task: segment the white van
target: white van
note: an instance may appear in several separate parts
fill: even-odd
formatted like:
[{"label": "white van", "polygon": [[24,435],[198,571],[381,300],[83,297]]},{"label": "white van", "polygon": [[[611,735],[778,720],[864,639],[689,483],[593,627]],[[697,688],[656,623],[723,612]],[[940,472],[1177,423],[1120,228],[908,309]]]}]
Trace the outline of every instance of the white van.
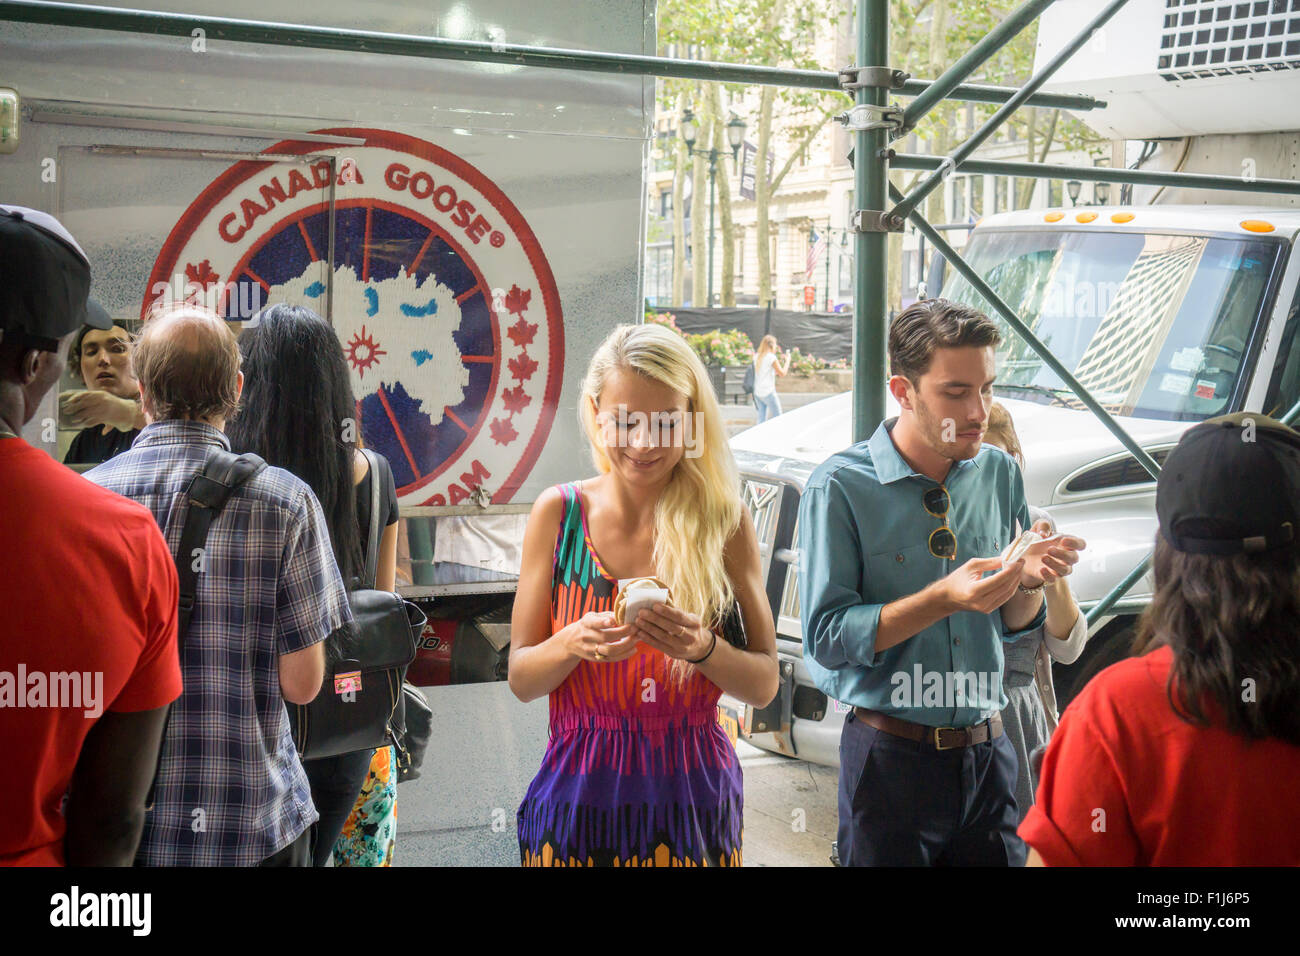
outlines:
[{"label": "white van", "polygon": [[[1295,348],[1300,310],[1300,257],[1292,254],[1300,232],[1300,209],[1235,206],[1128,206],[1024,211],[987,217],[974,230],[965,249],[966,258],[1143,448],[1160,463],[1185,429],[1206,418],[1243,408],[1281,417],[1300,400],[1300,348]],[[1084,611],[1098,602],[1151,551],[1155,529],[1154,481],[1114,437],[961,278],[951,273],[935,294],[981,307],[1004,329],[994,396],[1010,410],[1025,451],[1028,502],[1049,510],[1060,528],[1087,539],[1088,547],[1070,580]],[[845,393],[803,407],[736,435],[732,443],[761,540],[768,591],[777,619],[782,688],[773,704],[759,711],[723,698],[724,723],[733,718],[741,735],[759,747],[825,764],[837,764],[840,729],[847,707],[827,698],[811,681],[803,662],[797,581],[798,497],[816,465],[851,444],[851,394]],[[1094,672],[1126,654],[1136,613],[1150,599],[1150,577],[1139,582],[1095,627],[1081,661],[1055,673],[1061,707]]]}]

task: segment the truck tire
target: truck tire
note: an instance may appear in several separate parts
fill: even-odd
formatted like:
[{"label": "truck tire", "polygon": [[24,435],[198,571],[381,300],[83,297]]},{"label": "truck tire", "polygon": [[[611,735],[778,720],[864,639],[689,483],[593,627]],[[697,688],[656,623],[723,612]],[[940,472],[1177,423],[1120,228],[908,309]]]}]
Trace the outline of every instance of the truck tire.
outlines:
[{"label": "truck tire", "polygon": [[1053,679],[1056,691],[1058,711],[1063,713],[1070,702],[1095,675],[1107,667],[1132,655],[1131,649],[1136,632],[1137,617],[1129,615],[1117,617],[1105,625],[1102,630],[1088,641],[1080,658],[1070,666],[1053,662]]}]

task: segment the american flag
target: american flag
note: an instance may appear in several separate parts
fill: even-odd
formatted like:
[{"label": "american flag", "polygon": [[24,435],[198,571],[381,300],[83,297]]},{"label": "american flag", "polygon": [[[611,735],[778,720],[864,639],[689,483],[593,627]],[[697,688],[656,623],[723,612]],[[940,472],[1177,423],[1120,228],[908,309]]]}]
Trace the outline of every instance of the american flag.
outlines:
[{"label": "american flag", "polygon": [[809,235],[809,247],[806,259],[806,282],[811,282],[818,261],[826,246],[826,235],[818,235],[814,228]]}]

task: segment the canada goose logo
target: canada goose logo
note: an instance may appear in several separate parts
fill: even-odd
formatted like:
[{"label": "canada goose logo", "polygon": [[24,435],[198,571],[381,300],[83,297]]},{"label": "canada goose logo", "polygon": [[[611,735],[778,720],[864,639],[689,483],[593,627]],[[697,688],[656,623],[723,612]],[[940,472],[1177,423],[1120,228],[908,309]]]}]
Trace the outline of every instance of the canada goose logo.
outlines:
[{"label": "canada goose logo", "polygon": [[[390,460],[403,505],[453,505],[486,498],[498,504],[510,501],[537,460],[550,429],[562,387],[564,347],[561,307],[553,273],[531,229],[504,193],[472,165],[436,145],[391,131],[329,128],[319,133],[365,138],[365,145],[322,148],[320,143],[289,141],[267,148],[270,154],[311,154],[302,163],[245,161],[234,165],[212,183],[182,215],[157,258],[142,305],[142,315],[162,295],[204,300],[232,320],[249,320],[262,305],[284,302],[304,305],[332,320],[347,360],[366,443]],[[329,197],[335,193],[332,251]]]}]

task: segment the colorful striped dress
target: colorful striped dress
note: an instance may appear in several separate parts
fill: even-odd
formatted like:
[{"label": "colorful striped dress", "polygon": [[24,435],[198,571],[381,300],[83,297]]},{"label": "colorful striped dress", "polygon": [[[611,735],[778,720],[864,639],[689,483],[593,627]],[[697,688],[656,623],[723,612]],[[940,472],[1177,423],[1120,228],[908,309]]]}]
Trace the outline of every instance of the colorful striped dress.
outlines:
[{"label": "colorful striped dress", "polygon": [[[742,778],[737,752],[716,720],[720,689],[692,667],[683,684],[670,678],[672,659],[643,643],[627,660],[604,664],[583,660],[550,696],[550,738],[540,771],[530,785],[516,816],[523,865],[696,866],[741,864]],[[611,611],[618,583],[605,574],[592,545],[576,484],[563,485],[564,513],[553,564],[551,625],[552,635],[590,611]]]}]

